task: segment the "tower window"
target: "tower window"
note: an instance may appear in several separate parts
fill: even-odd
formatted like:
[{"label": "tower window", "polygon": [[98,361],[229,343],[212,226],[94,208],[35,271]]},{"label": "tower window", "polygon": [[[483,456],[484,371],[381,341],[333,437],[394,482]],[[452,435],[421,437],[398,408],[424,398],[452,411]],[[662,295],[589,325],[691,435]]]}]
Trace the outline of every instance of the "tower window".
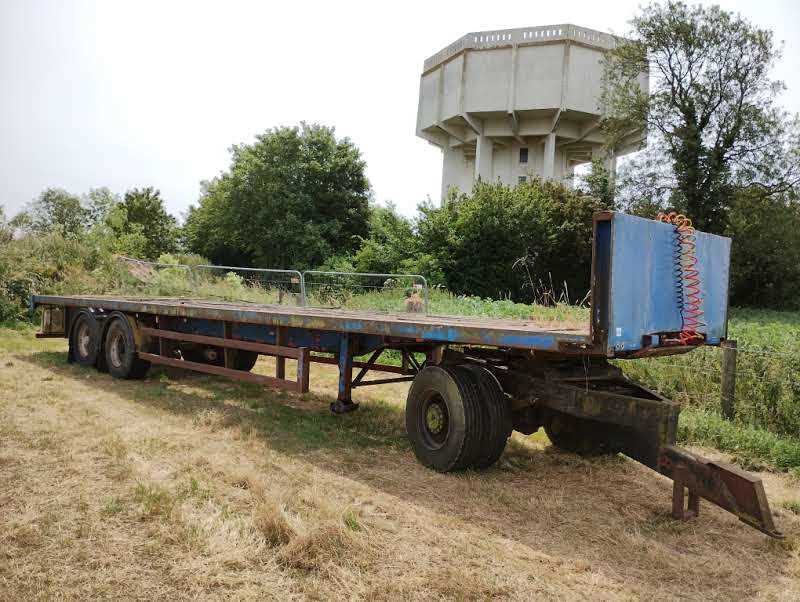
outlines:
[{"label": "tower window", "polygon": [[528,147],[521,147],[519,150],[519,162],[524,164],[528,163],[528,157],[529,151]]},{"label": "tower window", "polygon": [[518,176],[518,183],[521,184],[525,183],[527,178],[525,177],[527,176]]}]

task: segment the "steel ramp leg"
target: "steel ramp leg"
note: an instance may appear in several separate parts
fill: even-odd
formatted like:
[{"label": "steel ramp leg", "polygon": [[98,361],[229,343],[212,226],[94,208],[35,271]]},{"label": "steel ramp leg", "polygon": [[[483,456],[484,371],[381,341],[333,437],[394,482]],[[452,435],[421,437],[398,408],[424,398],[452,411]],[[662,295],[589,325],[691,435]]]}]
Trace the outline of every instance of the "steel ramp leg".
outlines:
[{"label": "steel ramp leg", "polygon": [[686,483],[682,475],[674,475],[672,507],[672,517],[678,520],[688,520],[699,516],[700,504],[700,498],[693,490],[689,490],[688,503],[688,507],[685,507],[685,499]]},{"label": "steel ramp leg", "polygon": [[330,411],[336,414],[343,414],[353,411],[358,408],[358,404],[353,403],[351,397],[352,380],[353,358],[353,353],[351,336],[347,333],[343,333],[340,337],[339,344],[338,360],[339,374],[339,383],[337,401],[330,404]]},{"label": "steel ramp leg", "polygon": [[[661,448],[657,471],[674,480],[673,495],[673,514],[676,518],[685,519],[697,515],[699,511],[699,501],[701,497],[734,514],[743,522],[772,537],[783,539],[783,535],[775,526],[761,479],[734,466],[709,460],[678,447],[669,445]],[[684,510],[684,493],[687,488],[689,492],[688,510]]]}]

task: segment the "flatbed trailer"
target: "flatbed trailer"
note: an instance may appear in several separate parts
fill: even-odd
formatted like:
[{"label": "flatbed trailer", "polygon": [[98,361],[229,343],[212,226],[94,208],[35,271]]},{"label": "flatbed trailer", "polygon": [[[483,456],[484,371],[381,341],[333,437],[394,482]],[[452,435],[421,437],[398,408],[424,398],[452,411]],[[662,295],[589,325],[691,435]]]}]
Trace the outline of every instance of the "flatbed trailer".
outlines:
[{"label": "flatbed trailer", "polygon": [[[210,301],[206,299],[33,295],[30,307],[42,307],[42,331],[36,336],[69,338],[69,360],[106,371],[119,378],[142,378],[151,364],[178,367],[301,392],[308,391],[312,363],[337,364],[339,372],[338,395],[330,410],[341,415],[357,408],[350,395],[354,387],[411,381],[406,408],[406,426],[414,453],[423,464],[441,472],[489,466],[499,458],[513,429],[528,435],[543,427],[555,446],[579,454],[623,453],[673,480],[672,516],[684,520],[699,513],[699,498],[705,498],[770,536],[779,537],[760,479],[734,467],[704,459],[675,446],[680,405],[630,380],[610,359],[645,358],[688,352],[700,345],[719,345],[726,337],[730,239],[700,232],[693,233],[694,268],[702,285],[703,323],[696,338],[688,341],[680,335],[686,324],[679,237],[673,225],[604,211],[594,216],[590,324],[371,312]],[[250,372],[260,354],[276,357],[275,376]],[[397,350],[403,359],[401,366],[380,362],[386,350]],[[296,362],[295,378],[287,378],[286,359]],[[390,373],[392,377],[366,378],[370,372]]]}]

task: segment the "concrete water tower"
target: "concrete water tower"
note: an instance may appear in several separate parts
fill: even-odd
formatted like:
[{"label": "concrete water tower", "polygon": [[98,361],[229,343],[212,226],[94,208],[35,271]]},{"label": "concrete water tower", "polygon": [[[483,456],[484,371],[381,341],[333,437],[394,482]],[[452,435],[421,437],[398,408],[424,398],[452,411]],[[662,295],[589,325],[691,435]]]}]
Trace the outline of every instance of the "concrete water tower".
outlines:
[{"label": "concrete water tower", "polygon": [[[615,45],[615,38],[608,34],[572,25],[547,26],[469,33],[426,60],[421,77],[416,133],[443,150],[442,199],[453,185],[463,191],[470,191],[474,180],[497,181],[512,185],[532,176],[571,181],[575,167],[601,156],[613,172],[616,165],[616,157],[640,148],[644,141],[644,132],[633,132],[609,153],[603,152],[604,140],[599,127],[602,114],[600,103],[603,53]],[[639,82],[645,89],[649,83],[644,73]]]}]

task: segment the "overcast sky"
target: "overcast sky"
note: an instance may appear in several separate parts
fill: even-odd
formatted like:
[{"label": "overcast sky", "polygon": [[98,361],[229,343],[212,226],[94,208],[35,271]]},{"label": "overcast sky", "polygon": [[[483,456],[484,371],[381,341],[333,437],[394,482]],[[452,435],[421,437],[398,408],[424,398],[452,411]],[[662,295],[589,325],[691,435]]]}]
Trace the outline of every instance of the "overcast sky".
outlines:
[{"label": "overcast sky", "polygon": [[[393,200],[406,215],[428,196],[438,201],[441,175],[441,152],[414,135],[419,79],[423,60],[469,31],[568,23],[624,35],[639,1],[505,2],[501,1],[351,2],[265,2],[0,0],[0,201],[12,215],[46,187],[62,187],[77,194],[104,185],[119,193],[139,185],[159,188],[169,210],[178,217],[198,198],[200,180],[209,179],[228,167],[230,144],[252,141],[254,135],[276,125],[294,125],[302,120],[335,126],[338,135],[350,137],[364,154],[376,201]],[[790,110],[800,112],[800,3],[795,0],[722,1],[722,7],[740,12],[759,26],[772,28],[778,40],[785,40],[784,57],[774,75],[789,86],[781,101]]]}]

